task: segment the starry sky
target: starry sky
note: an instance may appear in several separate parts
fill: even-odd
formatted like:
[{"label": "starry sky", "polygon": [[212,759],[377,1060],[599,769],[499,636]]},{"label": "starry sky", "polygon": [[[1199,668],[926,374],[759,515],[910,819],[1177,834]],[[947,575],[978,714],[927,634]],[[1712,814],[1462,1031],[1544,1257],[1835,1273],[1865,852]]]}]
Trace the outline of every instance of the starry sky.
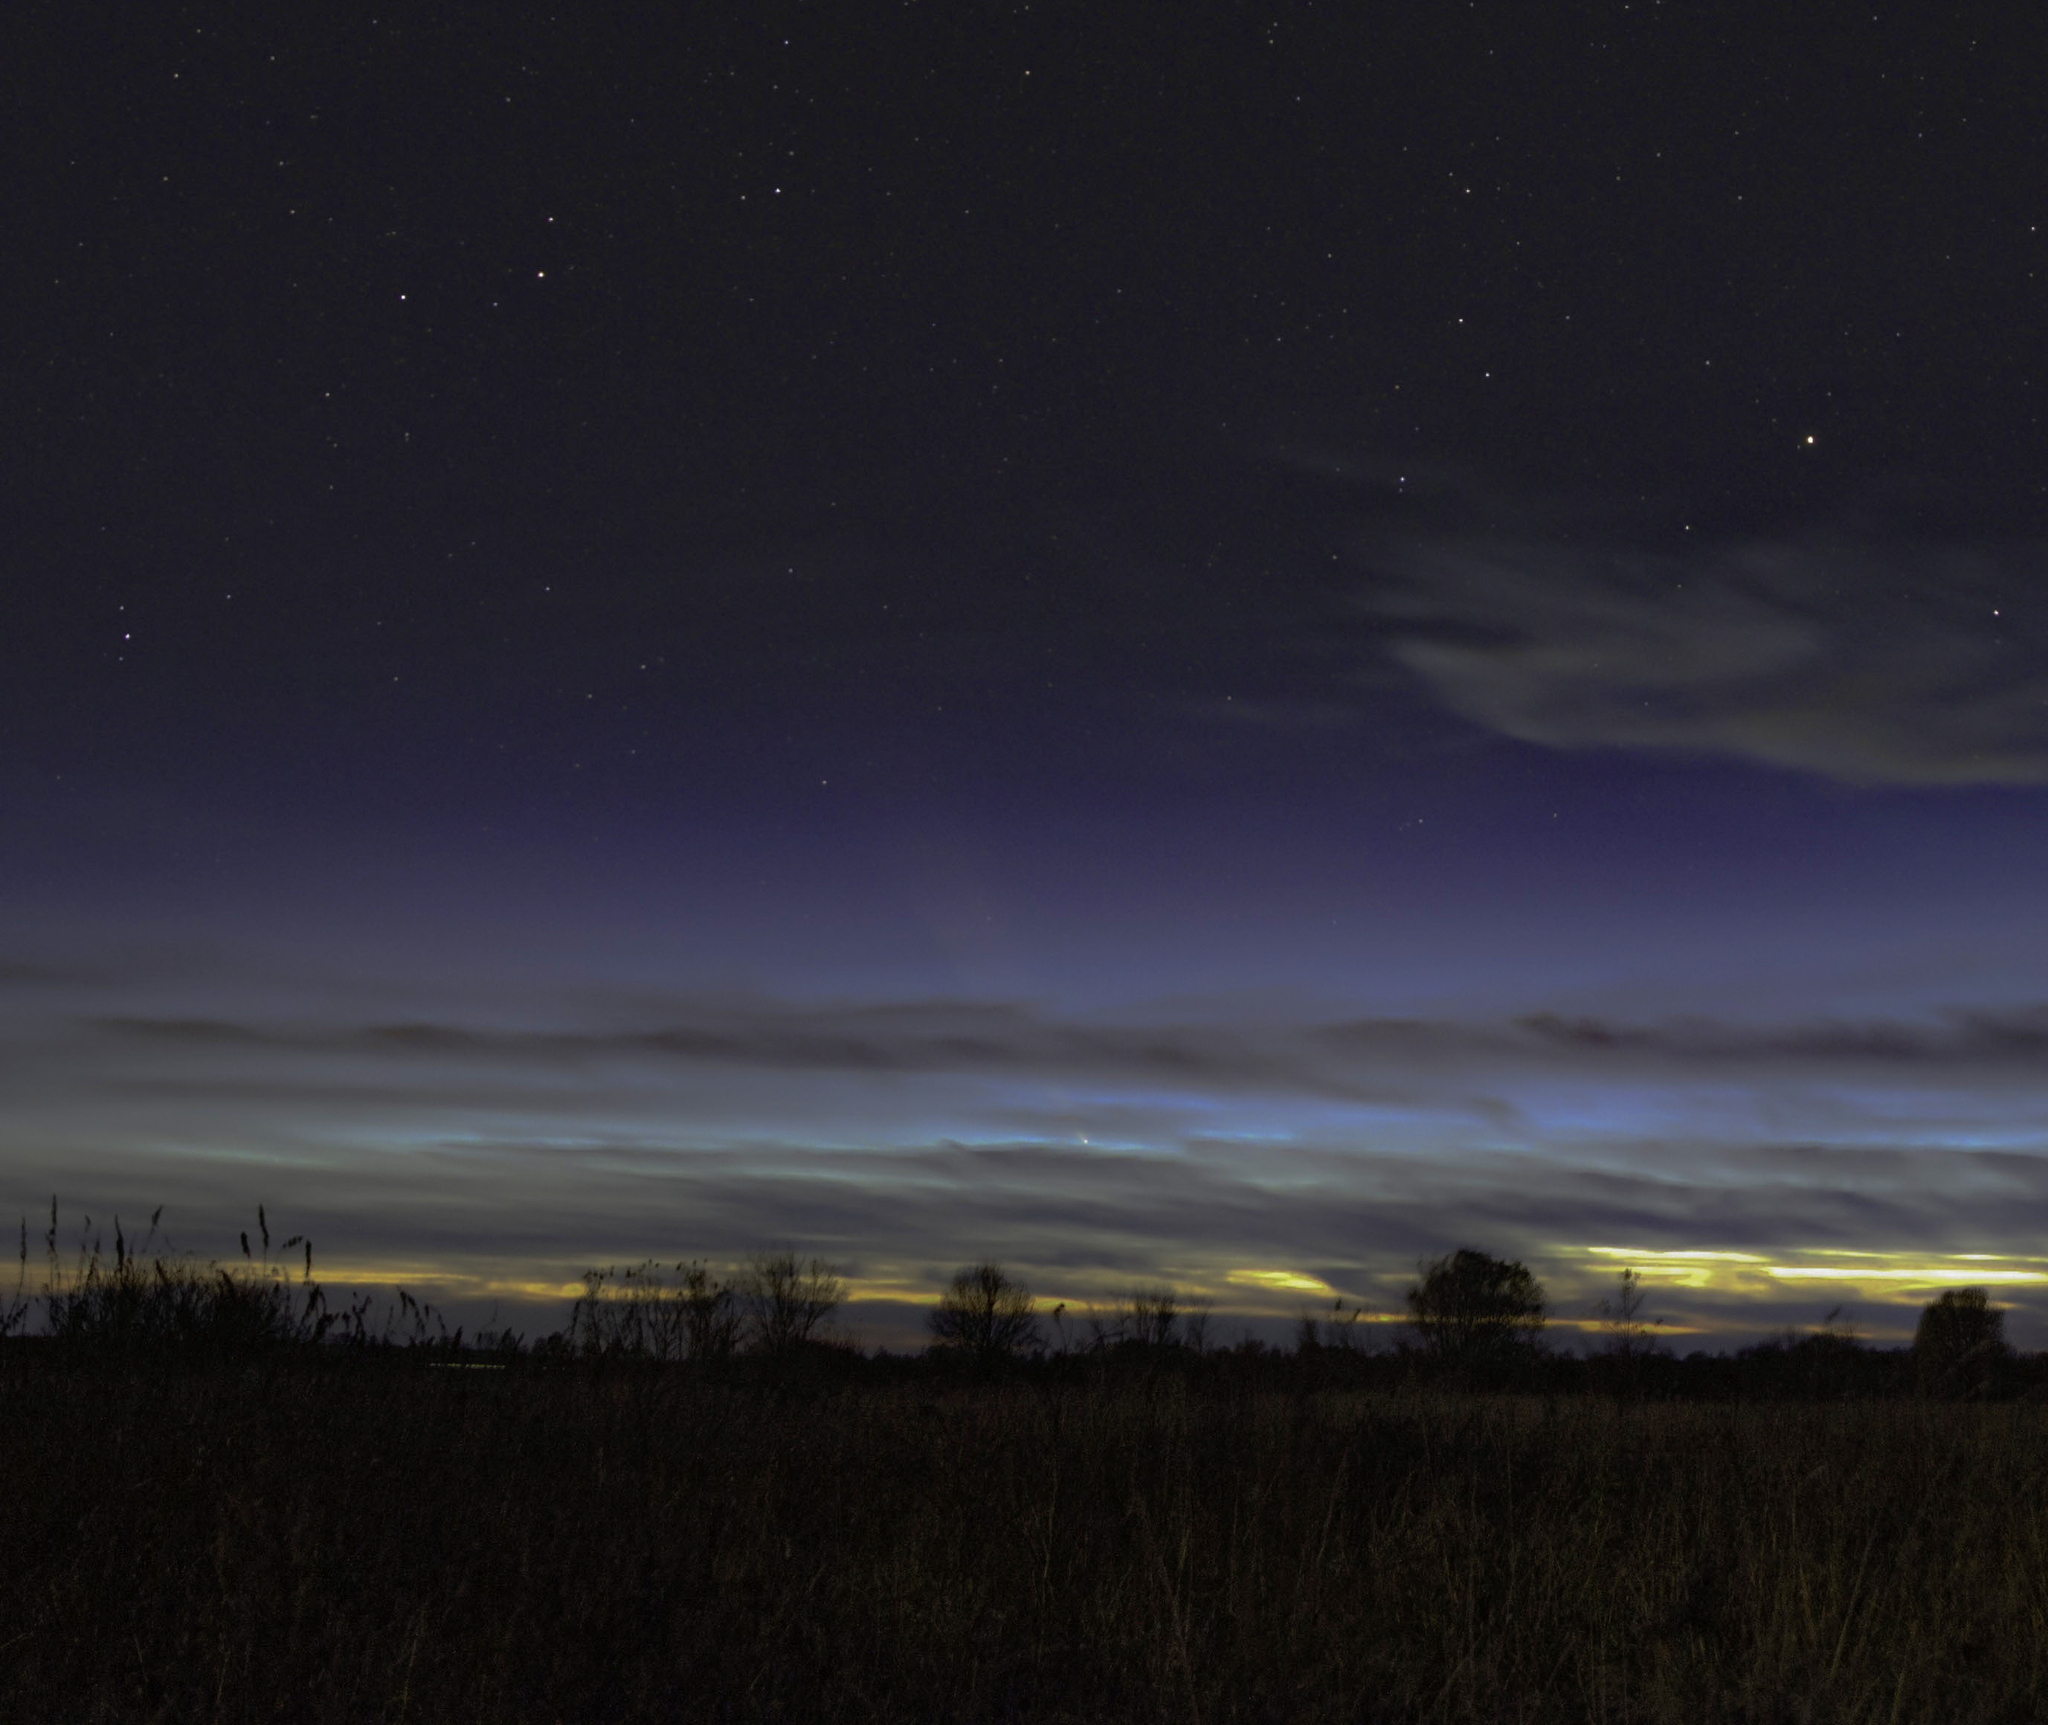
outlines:
[{"label": "starry sky", "polygon": [[0,20],[10,184],[0,596],[0,1196],[10,1213],[146,1217],[206,1257],[267,1206],[334,1285],[413,1288],[462,1318],[554,1328],[583,1268],[794,1247],[846,1270],[854,1335],[898,1346],[955,1265],[993,1255],[1075,1310],[1143,1281],[1210,1299],[1223,1334],[1274,1334],[1337,1297],[1390,1320],[1418,1259],[1465,1243],[1529,1261],[1569,1342],[1623,1264],[1643,1269],[1677,1346],[1728,1346],[1842,1309],[1871,1340],[1899,1340],[1935,1287],[1992,1286],[2021,1345],[2048,1346],[2048,517],[2041,421],[2048,159],[2038,100],[2048,23],[2010,7],[791,5],[121,9],[29,0]]}]

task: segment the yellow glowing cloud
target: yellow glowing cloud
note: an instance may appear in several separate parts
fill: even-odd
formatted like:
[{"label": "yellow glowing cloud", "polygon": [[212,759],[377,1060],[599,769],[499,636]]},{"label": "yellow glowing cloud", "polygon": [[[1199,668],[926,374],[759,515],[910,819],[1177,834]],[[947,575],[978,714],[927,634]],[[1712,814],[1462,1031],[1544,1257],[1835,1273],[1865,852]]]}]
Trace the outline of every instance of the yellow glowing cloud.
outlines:
[{"label": "yellow glowing cloud", "polygon": [[1883,1268],[1769,1265],[1766,1272],[1772,1277],[1783,1280],[1886,1281],[1930,1285],[1954,1283],[1965,1279],[1979,1283],[2019,1283],[2048,1281],[2048,1275],[2038,1271],[1979,1268],[1975,1263],[1965,1268],[1952,1263],[1942,1265]]},{"label": "yellow glowing cloud", "polygon": [[1229,1271],[1224,1278],[1227,1284],[1258,1289],[1271,1292],[1304,1293],[1325,1297],[1334,1296],[1334,1290],[1320,1279],[1291,1270],[1244,1268]]},{"label": "yellow glowing cloud", "polygon": [[[846,1296],[849,1302],[887,1302],[903,1304],[936,1305],[940,1297],[940,1290],[921,1279],[915,1280],[897,1277],[845,1278]],[[1044,1305],[1045,1301],[1041,1298],[1037,1303]]]},{"label": "yellow glowing cloud", "polygon": [[[313,1280],[322,1284],[346,1287],[425,1289],[465,1298],[504,1297],[531,1300],[576,1299],[586,1292],[580,1281],[564,1282],[527,1277],[470,1273],[430,1264],[331,1265],[315,1262]],[[301,1277],[296,1273],[280,1278],[296,1285]]]},{"label": "yellow glowing cloud", "polygon": [[1847,1248],[1814,1248],[1799,1252],[1799,1258],[1833,1259],[1832,1263],[1777,1262],[1759,1253],[1705,1249],[1661,1250],[1606,1246],[1582,1246],[1568,1250],[1621,1267],[1633,1268],[1645,1277],[1674,1281],[1692,1288],[1755,1292],[1767,1281],[1818,1281],[1917,1288],[1973,1283],[1982,1285],[2048,1283],[2048,1259],[1975,1253],[1906,1255]]}]

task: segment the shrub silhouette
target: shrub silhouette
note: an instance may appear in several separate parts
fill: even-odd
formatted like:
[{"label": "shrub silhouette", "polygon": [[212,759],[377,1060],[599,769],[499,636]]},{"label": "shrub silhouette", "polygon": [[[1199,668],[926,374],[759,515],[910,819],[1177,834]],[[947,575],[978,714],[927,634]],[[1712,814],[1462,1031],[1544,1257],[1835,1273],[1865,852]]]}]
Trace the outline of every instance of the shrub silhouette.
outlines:
[{"label": "shrub silhouette", "polygon": [[1444,1365],[1457,1368],[1503,1363],[1531,1350],[1544,1321],[1545,1293],[1531,1272],[1518,1261],[1504,1261],[1466,1247],[1421,1266],[1421,1280],[1406,1293],[1411,1319],[1426,1350]]},{"label": "shrub silhouette", "polygon": [[1344,1299],[1340,1296],[1333,1300],[1329,1317],[1319,1319],[1314,1312],[1304,1312],[1297,1321],[1294,1333],[1294,1351],[1297,1357],[1306,1358],[1327,1350],[1355,1354],[1369,1350],[1369,1340],[1359,1327],[1365,1314],[1363,1307],[1354,1305],[1346,1317]]},{"label": "shrub silhouette", "polygon": [[1922,1310],[1912,1349],[1920,1386],[1925,1392],[1941,1395],[1981,1394],[1989,1389],[2010,1351],[2003,1335],[2004,1312],[1991,1307],[1984,1288],[1948,1289]]},{"label": "shrub silhouette", "polygon": [[591,1270],[584,1273],[585,1292],[572,1311],[568,1346],[582,1357],[647,1359],[666,1363],[724,1358],[734,1352],[739,1324],[735,1290],[716,1279],[703,1264],[676,1264],[670,1281],[652,1260],[624,1269]]},{"label": "shrub silhouette", "polygon": [[803,1261],[790,1252],[757,1255],[738,1279],[736,1291],[744,1317],[744,1336],[751,1351],[771,1357],[785,1356],[822,1337],[822,1330],[844,1298],[844,1284],[833,1269],[815,1257]]},{"label": "shrub silhouette", "polygon": [[21,1220],[21,1235],[17,1281],[14,1296],[5,1304],[0,1306],[0,1341],[11,1336],[27,1317],[32,1303],[24,1294],[26,1282],[27,1246],[25,1215]]},{"label": "shrub silhouette", "polygon": [[927,1322],[936,1344],[962,1352],[982,1365],[992,1365],[1041,1348],[1042,1339],[1030,1290],[991,1262],[960,1269],[953,1277]]},{"label": "shrub silhouette", "polygon": [[734,1289],[715,1280],[703,1265],[693,1264],[683,1271],[681,1295],[688,1356],[696,1361],[728,1358],[737,1346],[739,1320]]},{"label": "shrub silhouette", "polygon": [[1162,1286],[1154,1288],[1136,1288],[1126,1294],[1117,1307],[1116,1320],[1124,1339],[1149,1347],[1164,1347],[1179,1341],[1182,1315],[1181,1299],[1176,1289]]},{"label": "shrub silhouette", "polygon": [[1132,1287],[1114,1298],[1106,1316],[1090,1307],[1089,1326],[1091,1350],[1098,1352],[1122,1349],[1152,1351],[1185,1348],[1199,1354],[1206,1348],[1209,1315],[1204,1301],[1192,1300],[1170,1285]]}]

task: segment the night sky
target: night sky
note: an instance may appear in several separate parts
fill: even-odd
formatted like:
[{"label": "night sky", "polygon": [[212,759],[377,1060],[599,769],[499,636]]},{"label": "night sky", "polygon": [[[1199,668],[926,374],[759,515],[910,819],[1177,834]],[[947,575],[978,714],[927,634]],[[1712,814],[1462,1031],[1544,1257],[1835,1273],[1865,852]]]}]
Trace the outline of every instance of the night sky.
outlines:
[{"label": "night sky", "polygon": [[901,1346],[954,1266],[991,1255],[1075,1309],[1142,1280],[1208,1296],[1225,1340],[1343,1297],[1391,1318],[1419,1259],[1464,1243],[1528,1260],[1571,1325],[1634,1263],[1682,1347],[1731,1345],[1840,1307],[1870,1340],[1897,1341],[1935,1287],[1990,1285],[2023,1347],[2048,1343],[2048,471],[2044,458],[2048,22],[2024,8],[1604,4],[123,7],[26,0],[0,20],[8,174],[0,596],[0,1196],[8,1216],[163,1220],[177,1247],[222,1254],[262,1202],[334,1285],[410,1287],[463,1318],[556,1328],[583,1268],[794,1247],[844,1267],[855,1336]]}]

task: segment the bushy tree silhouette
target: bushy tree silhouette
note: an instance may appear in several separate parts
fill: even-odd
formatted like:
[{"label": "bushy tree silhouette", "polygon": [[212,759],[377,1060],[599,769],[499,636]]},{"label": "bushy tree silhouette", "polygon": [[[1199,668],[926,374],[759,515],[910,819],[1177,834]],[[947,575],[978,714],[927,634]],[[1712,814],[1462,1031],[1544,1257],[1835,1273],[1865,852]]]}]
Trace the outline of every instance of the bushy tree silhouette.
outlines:
[{"label": "bushy tree silhouette", "polygon": [[1464,1367],[1503,1362],[1532,1347],[1544,1321],[1545,1293],[1531,1272],[1521,1262],[1501,1260],[1468,1248],[1463,1248],[1420,1267],[1420,1280],[1407,1291],[1407,1305],[1422,1345],[1446,1366]]},{"label": "bushy tree silhouette", "polygon": [[1042,1343],[1031,1290],[991,1262],[960,1269],[952,1278],[927,1322],[937,1344],[957,1350],[982,1364],[993,1364],[1033,1350]]},{"label": "bushy tree silhouette", "polygon": [[2010,1351],[2003,1335],[2004,1312],[1991,1307],[1984,1288],[1948,1289],[1922,1310],[1912,1350],[1921,1387],[1929,1393],[1949,1395],[1980,1393],[1987,1389]]}]

